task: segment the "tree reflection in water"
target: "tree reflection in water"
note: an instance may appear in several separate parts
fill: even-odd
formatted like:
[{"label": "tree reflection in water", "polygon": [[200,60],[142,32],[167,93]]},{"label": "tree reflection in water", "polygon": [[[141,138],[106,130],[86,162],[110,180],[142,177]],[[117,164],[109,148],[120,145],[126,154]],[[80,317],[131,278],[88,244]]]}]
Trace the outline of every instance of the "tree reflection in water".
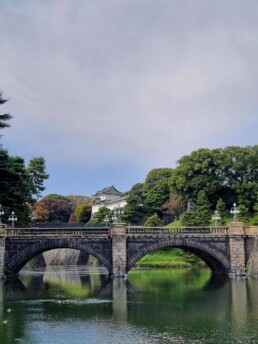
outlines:
[{"label": "tree reflection in water", "polygon": [[[119,339],[126,343],[132,343],[129,339],[139,342],[161,343],[177,341],[183,343],[205,342],[216,343],[232,343],[241,340],[245,343],[258,342],[258,335],[255,331],[254,323],[258,320],[258,281],[249,279],[241,280],[213,277],[208,270],[144,270],[136,269],[131,271],[128,276],[128,280],[120,279],[109,280],[105,270],[101,269],[87,269],[75,267],[50,268],[43,272],[28,272],[21,274],[19,284],[24,287],[17,291],[18,282],[13,290],[10,285],[1,284],[0,295],[2,301],[0,305],[0,343],[13,344],[18,337],[26,343],[47,343],[54,330],[57,341],[60,331],[67,331],[62,343],[80,343],[82,339],[87,342],[119,343]],[[8,308],[12,309],[11,313],[6,313]],[[5,319],[9,321],[4,324]]]}]

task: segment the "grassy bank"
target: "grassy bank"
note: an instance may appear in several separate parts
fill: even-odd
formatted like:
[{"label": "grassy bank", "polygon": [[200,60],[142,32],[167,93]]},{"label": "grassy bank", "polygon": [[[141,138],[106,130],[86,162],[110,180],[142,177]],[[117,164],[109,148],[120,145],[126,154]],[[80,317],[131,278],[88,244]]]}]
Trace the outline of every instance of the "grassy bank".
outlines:
[{"label": "grassy bank", "polygon": [[204,262],[194,255],[177,248],[171,249],[170,248],[159,251],[151,253],[141,258],[135,265],[139,267],[162,268],[190,268],[196,266],[205,266]]}]

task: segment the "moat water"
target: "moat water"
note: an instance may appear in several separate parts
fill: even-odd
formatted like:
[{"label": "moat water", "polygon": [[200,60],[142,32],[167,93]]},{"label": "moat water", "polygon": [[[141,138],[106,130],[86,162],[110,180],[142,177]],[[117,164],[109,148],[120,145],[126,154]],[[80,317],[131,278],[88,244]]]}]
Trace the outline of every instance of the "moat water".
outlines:
[{"label": "moat water", "polygon": [[103,268],[92,269],[73,267],[61,268],[49,268],[45,271],[23,271],[20,277],[20,282],[13,286],[0,284],[0,343],[7,344],[23,343],[28,344],[77,344],[81,343],[94,344],[124,344],[205,343],[223,344],[230,343],[258,343],[258,280],[246,279],[212,278],[208,269],[190,270],[131,270],[126,281],[121,279],[110,281]]}]

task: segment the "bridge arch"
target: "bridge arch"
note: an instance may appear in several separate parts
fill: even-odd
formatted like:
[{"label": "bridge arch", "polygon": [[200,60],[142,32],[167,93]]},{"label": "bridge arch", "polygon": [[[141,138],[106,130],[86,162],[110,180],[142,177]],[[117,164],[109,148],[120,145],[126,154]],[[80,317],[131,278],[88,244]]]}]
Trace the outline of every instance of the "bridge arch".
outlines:
[{"label": "bridge arch", "polygon": [[200,258],[204,261],[214,274],[224,275],[230,273],[230,262],[228,257],[221,251],[213,245],[194,240],[195,239],[179,238],[170,238],[170,239],[157,242],[157,243],[146,244],[141,250],[139,250],[130,257],[128,257],[127,266],[127,272],[131,269],[139,259],[148,254],[157,251],[161,249],[170,247],[173,248],[177,248],[186,249]]},{"label": "bridge arch", "polygon": [[80,240],[75,239],[71,240],[65,239],[57,239],[59,238],[51,240],[43,239],[38,242],[31,245],[27,246],[22,250],[9,259],[7,259],[6,265],[6,269],[9,274],[16,274],[33,258],[38,255],[42,253],[53,249],[64,248],[69,248],[79,250],[93,256],[99,260],[107,269],[111,273],[112,269],[112,265],[110,260],[104,253],[93,244],[85,243],[81,243]]}]

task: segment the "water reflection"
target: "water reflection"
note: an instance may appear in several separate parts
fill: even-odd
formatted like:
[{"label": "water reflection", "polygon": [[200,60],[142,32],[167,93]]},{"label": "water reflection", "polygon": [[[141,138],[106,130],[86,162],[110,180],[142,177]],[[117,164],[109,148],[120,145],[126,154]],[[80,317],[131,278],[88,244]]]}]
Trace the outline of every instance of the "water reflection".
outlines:
[{"label": "water reflection", "polygon": [[131,271],[127,281],[123,279],[109,280],[104,269],[86,269],[75,267],[60,268],[49,268],[44,272],[24,272],[21,276],[20,281],[25,289],[11,291],[10,286],[0,285],[0,342],[7,344],[18,342],[29,344],[40,343],[105,343],[195,343],[258,343],[258,334],[255,328],[258,318],[258,281],[251,279],[239,279],[217,278],[211,277],[209,270],[152,270],[144,271],[136,269]]},{"label": "water reflection", "polygon": [[125,322],[127,318],[127,283],[125,279],[121,278],[117,279],[112,280],[112,289],[113,309],[113,319],[117,322]]}]

